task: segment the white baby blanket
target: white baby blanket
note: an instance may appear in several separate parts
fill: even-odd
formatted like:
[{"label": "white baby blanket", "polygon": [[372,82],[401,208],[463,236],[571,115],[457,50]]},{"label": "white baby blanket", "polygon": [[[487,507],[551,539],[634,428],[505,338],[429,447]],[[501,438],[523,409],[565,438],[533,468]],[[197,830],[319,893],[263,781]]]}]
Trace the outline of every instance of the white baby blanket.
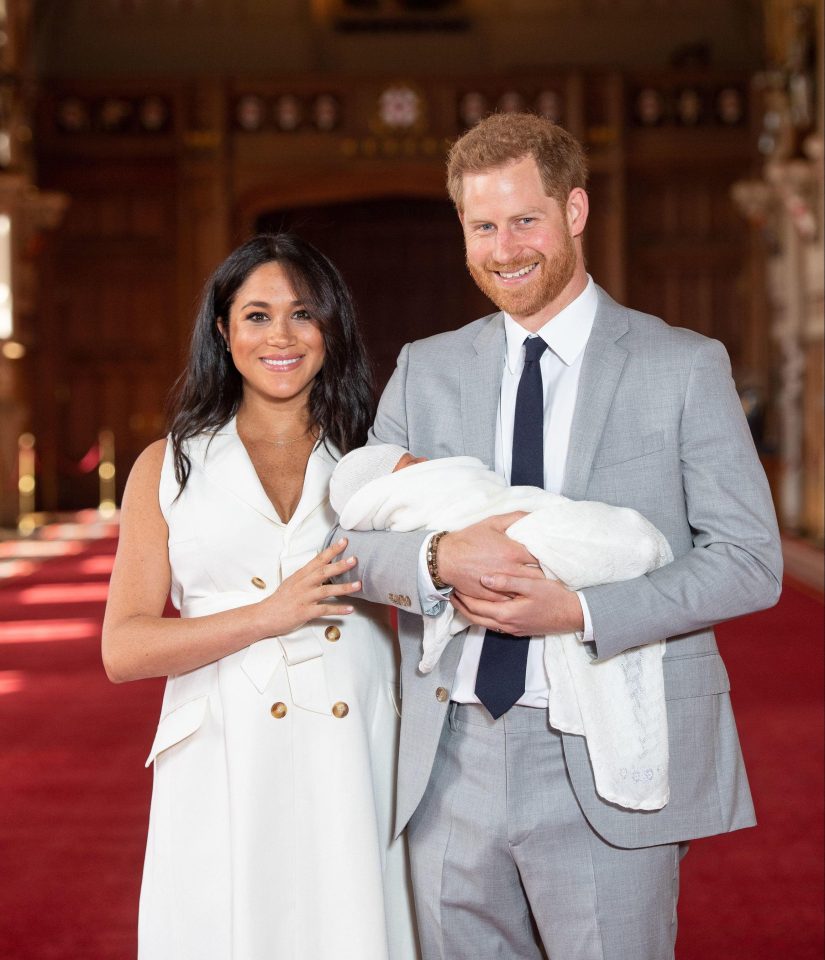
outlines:
[{"label": "white baby blanket", "polygon": [[[572,590],[638,577],[673,560],[666,538],[636,511],[591,501],[574,501],[534,487],[509,487],[504,479],[470,456],[430,460],[368,482],[344,503],[336,502],[335,474],[331,483],[331,500],[345,529],[409,531],[423,529],[457,530],[487,517],[520,509],[529,513],[509,527],[506,534],[522,544],[537,558],[546,577],[559,580]],[[544,637],[544,661],[550,688],[549,721],[555,729],[586,737],[597,791],[604,799],[632,810],[661,809],[668,801],[668,738],[662,662],[664,641],[634,648],[607,660],[595,661],[578,633]],[[449,605],[438,617],[424,617],[423,655],[419,667],[423,674],[431,671],[451,637],[468,626],[466,620]]]}]

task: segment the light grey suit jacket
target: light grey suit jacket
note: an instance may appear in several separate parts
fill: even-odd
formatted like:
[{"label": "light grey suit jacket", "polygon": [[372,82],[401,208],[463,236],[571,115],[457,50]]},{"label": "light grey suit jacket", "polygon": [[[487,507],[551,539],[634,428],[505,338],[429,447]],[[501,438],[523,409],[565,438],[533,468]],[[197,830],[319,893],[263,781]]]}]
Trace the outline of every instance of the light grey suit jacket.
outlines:
[{"label": "light grey suit jacket", "polygon": [[[666,535],[676,559],[671,564],[634,580],[585,589],[599,658],[605,658],[637,645],[667,637],[664,667],[669,720],[671,800],[660,812],[635,812],[607,803],[596,793],[585,741],[579,736],[563,735],[568,771],[582,810],[595,830],[609,843],[628,848],[685,840],[753,825],[755,819],[730,702],[728,677],[716,645],[712,624],[775,604],[781,588],[781,551],[771,496],[731,378],[728,356],[720,343],[621,306],[600,289],[597,315],[584,355],[562,491],[565,496],[636,508]],[[396,443],[426,458],[470,454],[493,466],[496,413],[505,354],[504,318],[498,312],[461,328],[404,346],[381,401],[369,442]],[[423,631],[417,585],[418,556],[424,533],[349,532],[351,551],[360,559],[356,571],[367,599],[399,606],[403,701],[396,828],[402,831],[426,789],[448,704],[437,697],[438,688],[451,689],[465,634],[454,637],[430,675],[417,673]]]}]

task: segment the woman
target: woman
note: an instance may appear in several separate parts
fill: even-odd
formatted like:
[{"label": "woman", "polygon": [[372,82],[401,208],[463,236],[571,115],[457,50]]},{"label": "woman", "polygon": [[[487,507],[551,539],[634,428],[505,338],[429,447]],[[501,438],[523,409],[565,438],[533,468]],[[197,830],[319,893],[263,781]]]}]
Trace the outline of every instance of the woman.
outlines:
[{"label": "woman", "polygon": [[[103,630],[103,656],[108,676],[116,682],[160,675],[169,677],[151,757],[155,776],[139,921],[139,956],[145,960],[342,960],[403,960],[416,956],[402,842],[392,842],[391,811],[398,720],[395,646],[382,609],[346,597],[359,586],[328,583],[356,561],[344,557],[345,540],[321,549],[335,518],[328,501],[328,479],[338,456],[364,443],[374,406],[369,370],[347,289],[335,267],[311,245],[290,234],[254,237],[229,256],[207,284],[169,436],[146,449],[133,468],[123,498],[120,539]],[[182,619],[161,617],[169,590]]]}]

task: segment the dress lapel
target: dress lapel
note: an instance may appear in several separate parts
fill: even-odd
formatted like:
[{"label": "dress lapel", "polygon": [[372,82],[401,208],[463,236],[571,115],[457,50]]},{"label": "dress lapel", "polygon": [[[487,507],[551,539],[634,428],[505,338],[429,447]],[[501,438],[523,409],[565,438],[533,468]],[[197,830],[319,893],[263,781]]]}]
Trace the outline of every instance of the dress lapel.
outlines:
[{"label": "dress lapel", "polygon": [[462,360],[460,372],[461,411],[464,454],[478,458],[490,468],[494,468],[495,450],[495,427],[501,387],[502,370],[505,358],[505,339],[503,315],[498,312],[484,327],[473,343],[474,354]]},{"label": "dress lapel", "polygon": [[283,525],[273,506],[262,487],[251,461],[237,433],[235,419],[233,418],[212,436],[201,436],[190,442],[190,449],[209,481],[254,509],[268,520],[279,525]]},{"label": "dress lapel", "polygon": [[320,505],[328,501],[330,476],[341,454],[332,446],[331,451],[322,443],[318,443],[313,449],[308,460],[300,501],[288,525],[291,529],[296,527]]},{"label": "dress lapel", "polygon": [[562,494],[573,499],[581,499],[585,497],[594,457],[600,441],[628,352],[616,342],[629,330],[625,310],[598,287],[599,301],[592,331],[585,349],[569,443]]},{"label": "dress lapel", "polygon": [[[220,487],[255,510],[272,523],[284,526],[262,486],[252,463],[237,433],[234,417],[212,437],[198,437],[189,443],[190,454],[204,472],[210,482]],[[329,478],[336,461],[333,456],[322,444],[318,444],[311,453],[307,465],[301,497],[297,508],[289,522],[289,526],[296,526],[328,497]]]}]

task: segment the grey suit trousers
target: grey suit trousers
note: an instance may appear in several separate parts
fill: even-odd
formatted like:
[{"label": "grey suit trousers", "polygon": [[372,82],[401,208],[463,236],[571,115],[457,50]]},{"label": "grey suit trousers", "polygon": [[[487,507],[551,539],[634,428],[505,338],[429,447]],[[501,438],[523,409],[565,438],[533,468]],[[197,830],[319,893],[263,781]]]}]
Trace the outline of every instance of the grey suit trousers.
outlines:
[{"label": "grey suit trousers", "polygon": [[427,792],[408,826],[417,910],[424,960],[563,960],[671,960],[674,950],[680,857],[687,845],[668,844],[629,850],[612,846],[599,837],[583,816],[567,775],[561,736],[548,727],[546,710],[516,706],[496,722],[482,706],[451,704]]}]

